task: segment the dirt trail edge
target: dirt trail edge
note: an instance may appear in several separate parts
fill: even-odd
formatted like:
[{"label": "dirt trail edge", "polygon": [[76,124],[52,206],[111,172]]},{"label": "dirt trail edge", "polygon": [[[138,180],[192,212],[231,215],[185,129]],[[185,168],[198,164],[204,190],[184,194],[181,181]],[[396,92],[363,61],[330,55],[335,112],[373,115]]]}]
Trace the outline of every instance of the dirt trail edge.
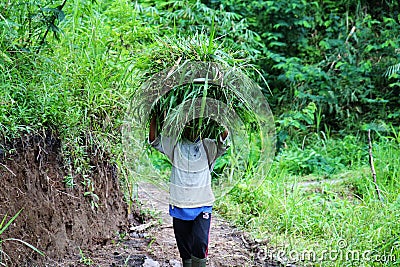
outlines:
[{"label": "dirt trail edge", "polygon": [[[282,266],[277,263],[267,261],[264,253],[266,244],[258,243],[251,239],[248,234],[233,227],[214,212],[213,214],[210,238],[208,262],[207,266],[215,267],[226,266]],[[148,228],[146,233],[153,239],[148,248],[148,252],[151,257],[157,259],[158,263],[150,266],[171,266],[176,267],[181,266],[179,255],[175,241],[172,224],[172,219],[168,214],[168,193],[149,183],[140,183],[139,188],[138,197],[144,208],[151,210],[156,213],[161,220],[156,224],[151,222],[147,223]]]}]

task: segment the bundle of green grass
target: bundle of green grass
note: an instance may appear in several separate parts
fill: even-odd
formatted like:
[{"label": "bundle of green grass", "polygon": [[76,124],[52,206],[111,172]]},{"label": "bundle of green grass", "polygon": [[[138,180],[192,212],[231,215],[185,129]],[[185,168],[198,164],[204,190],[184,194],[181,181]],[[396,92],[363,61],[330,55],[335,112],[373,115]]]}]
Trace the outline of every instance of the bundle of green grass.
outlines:
[{"label": "bundle of green grass", "polygon": [[271,113],[258,85],[251,80],[239,69],[212,62],[197,62],[187,61],[182,64],[163,71],[153,76],[138,90],[135,98],[138,102],[136,111],[142,119],[148,119],[149,113],[157,115],[159,132],[166,128],[176,129],[190,121],[195,120],[198,128],[204,138],[213,138],[228,124],[236,124],[231,119],[235,118],[242,121],[248,131],[260,131],[260,115],[257,109],[261,109],[265,113]]},{"label": "bundle of green grass", "polygon": [[[169,129],[180,129],[180,131],[174,134],[179,138],[183,135],[182,126],[192,125],[192,131],[202,138],[216,139],[219,133],[223,132],[225,126],[216,120],[216,118],[207,117],[207,114],[196,106],[199,102],[199,100],[205,100],[207,106],[207,99],[214,99],[223,103],[227,103],[227,97],[224,90],[218,86],[198,83],[196,83],[178,86],[159,98],[157,102],[152,107],[151,112],[157,119],[157,132],[161,133]],[[175,133],[167,132],[167,136]]]},{"label": "bundle of green grass", "polygon": [[[229,131],[231,145],[224,165],[217,169],[218,175],[225,178],[217,180],[216,187],[225,189],[230,188],[239,181],[260,171],[254,172],[254,166],[260,167],[271,162],[274,151],[274,126],[272,114],[259,86],[254,82],[239,69],[218,63],[197,61],[187,61],[154,75],[138,89],[131,103],[131,109],[127,116],[126,123],[125,139],[130,141],[124,144],[129,153],[131,158],[136,158],[136,162],[131,166],[134,170],[134,177],[154,181],[158,176],[143,173],[145,161],[150,162],[142,152],[144,143],[136,140],[147,140],[150,117],[157,116],[158,133],[165,136],[174,137],[178,140],[182,137],[183,129],[190,123],[201,138],[217,139],[219,134],[226,129]],[[145,159],[138,163],[138,158]]]}]

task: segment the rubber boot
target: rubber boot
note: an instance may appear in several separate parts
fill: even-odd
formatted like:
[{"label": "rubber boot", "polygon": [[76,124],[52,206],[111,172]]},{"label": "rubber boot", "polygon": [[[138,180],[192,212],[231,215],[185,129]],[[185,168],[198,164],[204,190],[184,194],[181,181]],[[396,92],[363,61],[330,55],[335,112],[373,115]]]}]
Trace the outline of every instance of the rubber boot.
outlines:
[{"label": "rubber boot", "polygon": [[205,267],[206,265],[206,258],[202,259],[200,259],[196,257],[192,256],[192,265],[190,266],[195,267]]},{"label": "rubber boot", "polygon": [[183,260],[183,267],[192,267],[192,259],[185,259],[187,260]]}]

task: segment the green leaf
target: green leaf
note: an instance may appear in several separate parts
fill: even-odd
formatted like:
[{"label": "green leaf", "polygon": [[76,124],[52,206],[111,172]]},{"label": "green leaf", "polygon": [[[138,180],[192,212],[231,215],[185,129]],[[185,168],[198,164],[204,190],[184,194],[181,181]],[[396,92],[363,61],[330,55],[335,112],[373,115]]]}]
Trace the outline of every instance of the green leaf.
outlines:
[{"label": "green leaf", "polygon": [[287,46],[287,44],[282,42],[273,42],[269,43],[269,46],[272,47],[283,47]]},{"label": "green leaf", "polygon": [[331,45],[329,44],[330,43],[324,40],[322,40],[319,42],[319,46],[322,48],[326,49],[330,49],[331,47]]},{"label": "green leaf", "polygon": [[368,44],[364,50],[364,52],[368,53],[372,51],[372,50],[376,50],[377,47],[375,45],[369,44]]}]

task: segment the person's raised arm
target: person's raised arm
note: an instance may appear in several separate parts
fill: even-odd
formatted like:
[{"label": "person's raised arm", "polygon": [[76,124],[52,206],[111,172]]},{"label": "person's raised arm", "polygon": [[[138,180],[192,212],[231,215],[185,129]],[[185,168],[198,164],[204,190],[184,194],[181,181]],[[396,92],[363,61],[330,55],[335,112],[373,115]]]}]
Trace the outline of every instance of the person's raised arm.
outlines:
[{"label": "person's raised arm", "polygon": [[150,120],[149,137],[149,142],[152,143],[156,138],[156,129],[157,127],[156,116],[157,115],[153,114]]},{"label": "person's raised arm", "polygon": [[205,139],[204,142],[205,146],[204,146],[207,156],[209,162],[209,166],[210,170],[212,170],[215,163],[216,159],[225,153],[229,147],[225,142],[229,134],[229,131],[225,128],[224,127],[224,131],[219,134],[216,139],[210,140],[212,139]]}]

